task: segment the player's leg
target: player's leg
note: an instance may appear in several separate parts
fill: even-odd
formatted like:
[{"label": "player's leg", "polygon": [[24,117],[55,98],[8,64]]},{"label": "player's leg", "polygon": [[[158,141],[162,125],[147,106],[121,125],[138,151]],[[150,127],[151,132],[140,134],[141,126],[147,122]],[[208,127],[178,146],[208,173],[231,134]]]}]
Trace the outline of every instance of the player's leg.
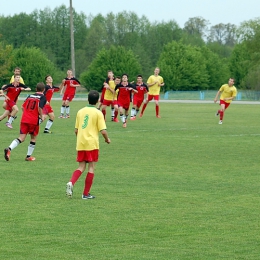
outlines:
[{"label": "player's leg", "polygon": [[84,158],[84,151],[78,151],[77,158],[78,163],[79,161],[79,165],[78,167],[72,174],[70,181],[67,183],[66,188],[66,195],[70,198],[72,197],[73,193],[73,187],[83,172],[85,171],[86,167],[86,162]]},{"label": "player's leg", "polygon": [[[29,143],[27,151],[27,155],[25,159],[27,161],[35,161],[35,157],[32,156],[33,153],[36,145],[36,140],[39,130],[39,126],[34,126],[37,128],[33,129],[33,126],[31,126],[32,131],[30,135],[31,137],[30,143]],[[38,127],[38,131],[37,129]]]},{"label": "player's leg", "polygon": [[66,111],[65,109],[66,113],[65,118],[70,118],[70,106],[69,105],[73,98],[71,95],[65,102]]},{"label": "player's leg", "polygon": [[105,99],[101,107],[101,111],[104,117],[105,120],[106,118],[106,109],[107,105],[105,103],[104,105]]},{"label": "player's leg", "polygon": [[12,128],[13,128],[12,125],[13,122],[15,118],[17,113],[18,113],[19,110],[17,105],[15,104],[13,105],[12,106],[12,110],[9,118],[6,124],[7,127]]},{"label": "player's leg", "polygon": [[146,107],[148,104],[153,98],[153,96],[148,94],[148,96],[146,100],[144,101],[142,109],[140,115],[140,117],[142,117],[145,109],[146,109]]},{"label": "player's leg", "polygon": [[117,122],[119,122],[118,118],[117,120],[118,112],[119,108],[118,107],[117,101],[114,101],[114,107],[115,111],[114,116],[114,120],[112,121]]},{"label": "player's leg", "polygon": [[63,95],[63,99],[60,112],[60,116],[57,118],[64,118],[65,116],[65,111],[66,109],[64,97]]},{"label": "player's leg", "polygon": [[0,121],[1,121],[5,118],[10,115],[10,111],[9,110],[5,110],[4,112],[0,117]]},{"label": "player's leg", "polygon": [[160,118],[159,111],[159,95],[156,95],[155,97],[154,95],[155,103],[156,117],[159,118]]},{"label": "player's leg", "polygon": [[[88,162],[88,172],[85,179],[85,184],[82,196],[82,199],[93,199],[96,197],[92,195],[91,196],[90,191],[93,183],[94,175],[94,171],[95,163],[93,160],[92,162]],[[93,152],[97,150],[92,151]],[[97,152],[98,154],[98,149]]]},{"label": "player's leg", "polygon": [[45,128],[44,133],[52,133],[50,130],[51,127],[55,118],[54,112],[53,111],[48,113],[49,118],[47,122],[46,121],[46,125]]}]

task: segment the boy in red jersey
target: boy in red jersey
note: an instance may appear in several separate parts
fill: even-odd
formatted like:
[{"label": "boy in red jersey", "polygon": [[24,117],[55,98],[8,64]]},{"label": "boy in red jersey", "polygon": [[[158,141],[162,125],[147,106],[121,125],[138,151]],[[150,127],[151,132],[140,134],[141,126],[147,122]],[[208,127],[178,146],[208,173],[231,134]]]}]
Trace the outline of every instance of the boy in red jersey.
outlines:
[{"label": "boy in red jersey", "polygon": [[27,97],[22,106],[23,112],[20,125],[20,133],[19,138],[13,140],[9,147],[4,149],[4,157],[6,161],[10,160],[11,151],[24,141],[26,138],[27,134],[30,134],[31,138],[26,158],[24,159],[27,161],[34,161],[36,158],[31,156],[34,150],[36,143],[36,138],[39,132],[39,119],[42,119],[42,110],[46,102],[46,98],[43,93],[45,87],[44,83],[38,83],[36,87],[36,94],[31,94]]},{"label": "boy in red jersey", "polygon": [[60,87],[53,86],[53,80],[50,74],[45,77],[46,84],[45,87],[44,94],[46,98],[47,102],[43,109],[43,120],[44,118],[44,121],[48,114],[49,119],[46,124],[45,128],[44,133],[51,133],[50,129],[53,123],[55,117],[54,112],[52,108],[50,103],[54,92],[59,92],[62,85],[60,85]]},{"label": "boy in red jersey", "polygon": [[82,196],[82,199],[93,199],[96,197],[89,193],[93,182],[94,176],[94,168],[95,164],[98,160],[99,154],[99,133],[100,131],[105,140],[105,142],[109,144],[110,142],[106,129],[106,124],[102,112],[95,107],[98,101],[99,97],[99,93],[95,90],[91,90],[88,95],[88,99],[89,105],[79,110],[76,117],[75,129],[75,133],[77,137],[77,143],[76,147],[77,153],[77,161],[79,164],[78,168],[74,171],[69,182],[67,183],[66,190],[66,195],[71,199],[73,192],[73,187],[79,178],[86,168],[86,164],[88,163],[88,172],[85,179],[85,184]]},{"label": "boy in red jersey", "polygon": [[140,108],[142,104],[144,99],[144,95],[149,91],[147,86],[143,81],[142,75],[138,75],[137,77],[137,81],[135,84],[136,90],[137,88],[138,93],[135,93],[133,97],[133,106],[131,110],[131,116],[130,120],[135,120]]},{"label": "boy in red jersey", "polygon": [[154,71],[154,75],[151,75],[148,79],[147,84],[149,89],[148,96],[143,105],[140,115],[141,118],[147,105],[150,101],[154,99],[155,101],[156,118],[160,118],[159,111],[159,97],[161,87],[165,86],[164,85],[164,81],[163,78],[159,75],[160,71],[160,70],[157,66]]},{"label": "boy in red jersey", "polygon": [[132,92],[136,93],[138,92],[135,87],[135,86],[129,83],[128,82],[128,76],[127,74],[123,74],[122,77],[122,82],[115,87],[115,93],[116,93],[118,89],[117,97],[117,101],[119,109],[120,117],[121,120],[125,129],[126,126],[127,118],[131,100],[131,96]]},{"label": "boy in red jersey", "polygon": [[77,86],[78,87],[80,87],[80,83],[73,75],[73,73],[71,69],[70,68],[67,72],[67,77],[64,79],[63,80],[61,84],[62,85],[61,92],[61,96],[63,92],[64,87],[65,89],[65,90],[62,101],[61,112],[59,118],[70,118],[70,109],[69,104],[73,99],[75,95]]},{"label": "boy in red jersey", "polygon": [[9,128],[13,128],[12,125],[12,123],[16,116],[19,110],[16,104],[19,94],[20,96],[21,91],[31,91],[31,88],[28,87],[21,83],[20,82],[20,75],[15,75],[14,80],[14,82],[4,86],[1,91],[1,93],[5,92],[9,99],[6,99],[5,101],[6,105],[5,107],[6,111],[0,117],[0,121],[2,120],[9,115],[11,115],[10,116],[7,123],[6,121],[6,126]]}]

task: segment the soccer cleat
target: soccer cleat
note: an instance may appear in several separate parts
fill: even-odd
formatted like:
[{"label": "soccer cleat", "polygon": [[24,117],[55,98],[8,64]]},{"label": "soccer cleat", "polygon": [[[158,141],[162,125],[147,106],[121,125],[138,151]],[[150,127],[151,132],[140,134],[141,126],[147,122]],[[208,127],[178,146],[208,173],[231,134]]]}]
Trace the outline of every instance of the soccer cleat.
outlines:
[{"label": "soccer cleat", "polygon": [[37,159],[35,157],[29,156],[31,157],[27,157],[26,156],[25,161],[35,161]]},{"label": "soccer cleat", "polygon": [[161,116],[160,115],[156,115],[157,118],[161,118]]},{"label": "soccer cleat", "polygon": [[9,148],[5,148],[4,151],[4,157],[6,161],[9,161],[10,160],[10,156],[11,150],[10,152]]},{"label": "soccer cleat", "polygon": [[220,119],[219,124],[222,124],[222,120],[221,121]]},{"label": "soccer cleat", "polygon": [[83,199],[93,199],[96,197],[94,196],[89,193],[88,195],[84,195],[83,193],[82,198]]},{"label": "soccer cleat", "polygon": [[72,197],[73,193],[73,187],[72,182],[68,182],[66,186],[66,194],[70,199]]},{"label": "soccer cleat", "polygon": [[135,117],[134,116],[129,119],[131,120],[135,120],[137,118]]},{"label": "soccer cleat", "polygon": [[66,114],[65,118],[70,118],[70,115],[68,114]]},{"label": "soccer cleat", "polygon": [[215,114],[216,117],[219,116],[218,110]]},{"label": "soccer cleat", "polygon": [[116,118],[115,117],[113,121],[115,122],[119,122],[120,121]]},{"label": "soccer cleat", "polygon": [[5,125],[9,128],[12,129],[13,128],[11,124],[8,122],[7,121]]},{"label": "soccer cleat", "polygon": [[142,117],[143,115],[144,114],[140,113],[139,117]]},{"label": "soccer cleat", "polygon": [[51,134],[52,132],[48,130],[44,130],[43,134],[44,133]]},{"label": "soccer cleat", "polygon": [[125,124],[127,123],[123,123],[123,128],[126,128],[127,125]]},{"label": "soccer cleat", "polygon": [[57,118],[64,118],[63,114],[62,114]]}]

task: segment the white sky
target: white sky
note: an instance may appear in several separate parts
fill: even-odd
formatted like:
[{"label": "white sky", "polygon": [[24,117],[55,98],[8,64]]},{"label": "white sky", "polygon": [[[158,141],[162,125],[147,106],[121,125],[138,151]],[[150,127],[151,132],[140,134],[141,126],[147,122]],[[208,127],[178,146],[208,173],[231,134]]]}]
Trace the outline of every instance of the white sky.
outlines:
[{"label": "white sky", "polygon": [[[151,22],[158,21],[164,21],[175,20],[182,29],[185,23],[190,18],[199,16],[209,21],[211,26],[221,23],[227,24],[228,23],[238,25],[242,22],[257,18],[260,18],[260,0],[110,0],[72,0],[73,6],[78,13],[82,12],[87,15],[91,14],[95,16],[99,13],[105,15],[110,12],[116,14],[123,11],[131,11],[136,13],[140,17],[144,14]],[[64,4],[69,7],[70,3],[70,0],[0,0],[0,15],[6,16],[11,15],[18,14],[21,12],[30,13],[36,9],[42,10],[46,7],[50,7],[52,10]]]}]

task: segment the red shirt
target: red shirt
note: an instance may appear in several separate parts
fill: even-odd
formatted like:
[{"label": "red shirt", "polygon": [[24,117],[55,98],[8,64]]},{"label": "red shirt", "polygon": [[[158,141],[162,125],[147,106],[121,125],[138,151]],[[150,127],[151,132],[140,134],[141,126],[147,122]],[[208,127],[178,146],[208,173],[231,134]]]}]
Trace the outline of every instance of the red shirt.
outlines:
[{"label": "red shirt", "polygon": [[58,92],[60,90],[59,87],[53,86],[52,87],[48,85],[47,86],[46,84],[45,89],[43,94],[45,95],[47,101],[50,103],[51,100],[54,92]]},{"label": "red shirt", "polygon": [[22,106],[23,108],[23,112],[21,120],[21,123],[28,123],[34,125],[38,125],[39,123],[39,108],[41,108],[42,109],[46,103],[46,98],[43,93],[39,93],[37,92],[34,94],[32,94],[27,97]]},{"label": "red shirt", "polygon": [[119,90],[117,96],[117,98],[118,102],[123,103],[130,103],[131,101],[131,94],[132,90],[128,89],[131,88],[136,89],[134,85],[128,83],[126,84],[128,85],[124,86],[121,81],[121,83],[117,85],[116,84],[115,91],[118,90]]},{"label": "red shirt", "polygon": [[76,89],[75,87],[71,87],[71,84],[78,85],[80,85],[80,83],[75,77],[69,78],[66,77],[65,80],[64,86],[66,86],[66,89],[64,94],[71,95],[75,95]]},{"label": "red shirt", "polygon": [[20,83],[15,86],[14,83],[12,83],[7,85],[1,90],[8,92],[5,94],[9,97],[10,101],[14,101],[16,104],[18,97],[23,89],[29,88],[28,87],[21,83]]},{"label": "red shirt", "polygon": [[139,86],[136,82],[135,86],[138,92],[139,93],[134,93],[134,96],[135,98],[143,100],[144,98],[144,94],[148,92],[149,91],[148,86],[144,83],[143,83],[140,85]]}]

